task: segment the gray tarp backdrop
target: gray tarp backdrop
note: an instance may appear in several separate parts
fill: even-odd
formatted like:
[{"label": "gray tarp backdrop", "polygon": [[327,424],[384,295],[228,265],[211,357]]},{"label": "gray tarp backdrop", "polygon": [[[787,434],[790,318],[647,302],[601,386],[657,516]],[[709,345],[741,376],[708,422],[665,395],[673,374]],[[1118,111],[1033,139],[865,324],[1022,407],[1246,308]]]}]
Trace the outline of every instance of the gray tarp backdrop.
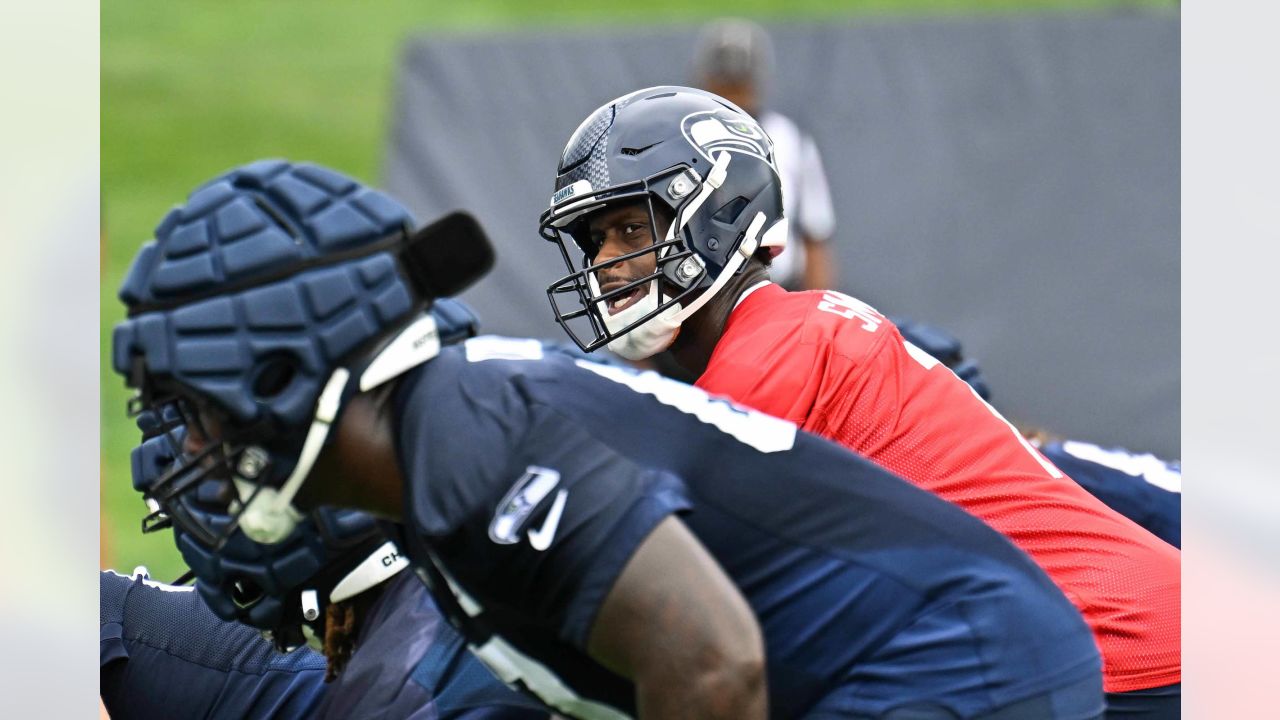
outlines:
[{"label": "gray tarp backdrop", "polygon": [[[1173,14],[1035,15],[998,17],[773,25],[777,75],[768,93],[769,102],[811,131],[823,152],[837,213],[838,288],[893,314],[938,323],[954,332],[984,367],[997,406],[1011,419],[1038,423],[1064,435],[1176,457],[1180,453],[1179,19]],[[384,177],[386,188],[407,201],[422,221],[459,207],[475,214],[493,236],[499,263],[488,277],[461,297],[478,311],[488,332],[566,339],[551,318],[544,288],[566,272],[554,246],[538,238],[535,221],[549,199],[558,155],[577,124],[598,105],[633,89],[660,84],[687,84],[695,28],[611,28],[412,38],[403,51]]]}]

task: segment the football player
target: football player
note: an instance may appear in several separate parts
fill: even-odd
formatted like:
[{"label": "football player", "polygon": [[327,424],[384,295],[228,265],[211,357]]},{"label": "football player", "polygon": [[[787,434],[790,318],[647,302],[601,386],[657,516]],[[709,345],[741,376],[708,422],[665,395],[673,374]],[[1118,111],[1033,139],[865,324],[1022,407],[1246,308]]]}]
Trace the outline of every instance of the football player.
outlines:
[{"label": "football player", "polygon": [[926,353],[906,342],[881,313],[858,299],[835,291],[789,292],[769,281],[768,264],[787,244],[788,232],[771,140],[756,122],[730,102],[701,90],[667,86],[636,91],[609,102],[590,114],[570,137],[559,162],[549,209],[540,217],[540,233],[556,245],[570,273],[547,289],[557,320],[584,351],[606,346],[626,359],[641,360],[668,349],[702,389],[791,422],[841,444],[983,519],[1033,557],[1084,614],[1103,653],[1105,686],[1117,707],[1136,701],[1166,717],[1177,717],[1180,703],[1180,553],[1104,505],[1068,479],[991,407]]},{"label": "football player", "polygon": [[[219,717],[236,718],[348,718],[357,717],[534,720],[548,717],[544,709],[503,685],[467,652],[460,636],[445,622],[420,581],[405,569],[409,563],[369,516],[351,511],[320,510],[277,545],[258,545],[237,532],[217,551],[174,527],[178,546],[197,581],[196,588],[156,583],[148,578],[103,572],[101,583],[102,697],[113,718]],[[148,493],[174,464],[185,435],[184,428],[147,413],[139,420],[147,439],[133,452],[134,487]],[[443,342],[473,335],[471,315],[457,302],[441,300],[431,309]],[[149,529],[162,529],[167,523],[162,514],[153,516]],[[188,502],[185,512],[200,513],[203,509]]]},{"label": "football player", "polygon": [[263,161],[228,173],[198,189],[157,228],[155,240],[140,251],[120,293],[130,312],[113,334],[113,365],[140,392],[135,406],[161,414],[173,407],[188,428],[181,463],[147,492],[175,527],[222,553],[237,533],[265,546],[283,542],[320,507],[355,507],[399,524],[397,542],[474,653],[506,683],[522,688],[560,714],[579,717],[1091,718],[1102,713],[1100,660],[1087,626],[1057,588],[1024,554],[974,518],[838,447],[773,418],[666,379],[544,352],[536,340],[479,338],[442,348],[429,307],[433,298],[459,291],[488,266],[482,239],[456,220],[411,233],[407,211],[386,196],[316,166]]},{"label": "football player", "polygon": [[[1139,454],[1120,448],[1105,448],[1089,442],[1061,439],[1042,429],[1018,425],[1020,432],[1056,466],[1092,494],[1110,507],[1172,545],[1180,548],[1181,490],[1180,462],[1163,460],[1149,453]],[[991,401],[990,390],[976,361],[965,357],[959,340],[939,327],[900,318],[892,318],[904,339],[939,360],[973,388],[984,401]]]}]

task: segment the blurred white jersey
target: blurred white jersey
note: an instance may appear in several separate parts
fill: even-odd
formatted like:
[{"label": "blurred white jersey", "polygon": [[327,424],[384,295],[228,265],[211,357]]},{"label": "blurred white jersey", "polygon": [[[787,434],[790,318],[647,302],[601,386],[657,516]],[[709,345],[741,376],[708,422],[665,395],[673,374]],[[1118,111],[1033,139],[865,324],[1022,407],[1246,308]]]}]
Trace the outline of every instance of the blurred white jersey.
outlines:
[{"label": "blurred white jersey", "polygon": [[818,150],[812,138],[787,117],[772,111],[764,111],[758,119],[774,143],[775,159],[781,177],[784,213],[789,222],[790,232],[786,250],[774,259],[770,275],[773,281],[786,286],[796,286],[802,279],[805,256],[804,238],[825,242],[833,235],[835,220],[828,184]]}]

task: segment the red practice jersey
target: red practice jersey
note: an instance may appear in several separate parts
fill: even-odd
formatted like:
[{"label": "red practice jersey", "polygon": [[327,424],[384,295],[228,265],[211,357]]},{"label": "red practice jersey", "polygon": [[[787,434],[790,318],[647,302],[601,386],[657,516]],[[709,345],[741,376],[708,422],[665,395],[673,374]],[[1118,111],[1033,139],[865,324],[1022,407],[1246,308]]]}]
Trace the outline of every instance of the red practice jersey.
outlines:
[{"label": "red practice jersey", "polygon": [[788,292],[770,283],[746,295],[729,317],[723,335],[697,385],[707,391],[795,423],[806,430],[834,440],[908,480],[978,516],[1030,555],[1078,607],[1093,631],[1104,661],[1104,686],[1107,692],[1121,692],[1180,683],[1180,552],[1100,502],[1066,476],[1025,441],[1017,430],[941,363],[903,340],[896,327],[869,305],[833,291]]}]

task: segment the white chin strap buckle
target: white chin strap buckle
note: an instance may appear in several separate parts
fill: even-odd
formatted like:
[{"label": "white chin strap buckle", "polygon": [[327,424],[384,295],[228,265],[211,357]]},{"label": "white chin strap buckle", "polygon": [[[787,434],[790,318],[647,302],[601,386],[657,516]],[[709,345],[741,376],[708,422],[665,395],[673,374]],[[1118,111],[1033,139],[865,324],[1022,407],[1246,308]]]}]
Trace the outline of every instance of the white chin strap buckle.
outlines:
[{"label": "white chin strap buckle", "polygon": [[[256,490],[257,494],[240,515],[239,526],[249,539],[261,544],[275,544],[284,541],[304,518],[281,493],[273,488],[264,487]],[[242,496],[248,497],[255,489],[242,486],[242,481],[236,480]]]}]

